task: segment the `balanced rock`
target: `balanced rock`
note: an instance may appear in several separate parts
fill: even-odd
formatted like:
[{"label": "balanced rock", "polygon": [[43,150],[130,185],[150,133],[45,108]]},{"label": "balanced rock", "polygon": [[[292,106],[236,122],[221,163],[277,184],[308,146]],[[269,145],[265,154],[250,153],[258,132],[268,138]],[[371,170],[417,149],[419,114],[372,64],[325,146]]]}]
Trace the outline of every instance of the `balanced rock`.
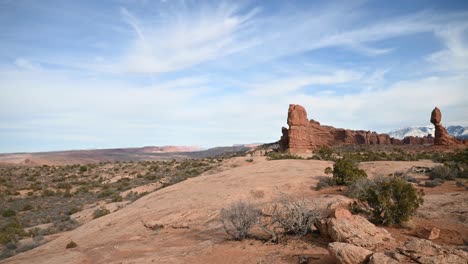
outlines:
[{"label": "balanced rock", "polygon": [[366,263],[369,259],[373,252],[362,247],[356,246],[351,244],[338,242],[333,242],[328,245],[328,249],[331,256],[335,259],[336,263],[343,264],[357,264]]},{"label": "balanced rock", "polygon": [[433,125],[434,123],[435,129],[434,144],[437,145],[453,145],[460,144],[460,142],[453,137],[449,135],[447,131],[443,126],[441,123],[442,118],[442,114],[439,108],[435,107],[431,114],[431,118],[430,120]]}]

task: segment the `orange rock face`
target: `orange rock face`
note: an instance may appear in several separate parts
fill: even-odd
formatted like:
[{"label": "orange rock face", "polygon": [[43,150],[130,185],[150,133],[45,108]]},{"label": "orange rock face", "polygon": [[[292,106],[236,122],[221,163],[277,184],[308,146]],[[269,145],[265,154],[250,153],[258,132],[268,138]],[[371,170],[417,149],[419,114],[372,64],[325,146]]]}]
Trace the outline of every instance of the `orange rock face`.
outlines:
[{"label": "orange rock face", "polygon": [[[287,121],[290,129],[282,127],[282,136],[279,142],[281,150],[286,150],[292,153],[309,153],[318,147],[345,144],[376,145],[387,145],[392,144],[396,145],[407,144],[433,144],[435,139],[431,136],[421,137],[408,137],[402,140],[392,138],[386,134],[379,134],[375,132],[359,130],[359,131],[337,128],[330,126],[323,126],[317,121],[308,119],[306,110],[300,105],[291,104],[289,107]],[[432,114],[431,120],[440,122],[441,118],[441,112],[436,108]],[[445,128],[442,132],[436,128],[436,139],[438,131],[447,134]]]},{"label": "orange rock face", "polygon": [[433,125],[434,123],[435,129],[434,145],[453,145],[462,144],[462,143],[453,137],[449,135],[446,129],[442,126],[441,122],[442,116],[441,112],[439,108],[435,107],[431,114],[431,118],[430,120]]}]

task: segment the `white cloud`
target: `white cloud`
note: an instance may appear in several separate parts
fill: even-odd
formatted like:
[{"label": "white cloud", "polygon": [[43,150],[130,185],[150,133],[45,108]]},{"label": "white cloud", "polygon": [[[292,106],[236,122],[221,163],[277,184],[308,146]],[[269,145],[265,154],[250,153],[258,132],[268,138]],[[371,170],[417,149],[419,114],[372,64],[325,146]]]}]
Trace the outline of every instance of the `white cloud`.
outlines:
[{"label": "white cloud", "polygon": [[18,67],[22,69],[29,70],[37,70],[41,68],[40,65],[33,64],[32,62],[24,58],[17,58],[14,62],[14,64]]},{"label": "white cloud", "polygon": [[244,14],[239,14],[239,7],[232,4],[221,4],[214,7],[204,6],[197,10],[178,9],[176,13],[167,13],[165,18],[160,21],[156,28],[153,23],[148,23],[144,26],[139,26],[134,16],[127,9],[122,9],[125,20],[134,28],[138,35],[138,39],[135,39],[126,59],[128,69],[132,72],[161,73],[179,70],[204,62],[214,60],[246,48],[253,44],[246,39],[248,34],[247,29],[248,24],[258,11],[257,9],[252,9]]},{"label": "white cloud", "polygon": [[249,95],[260,96],[281,96],[285,94],[295,92],[304,87],[312,85],[320,86],[353,82],[362,78],[362,73],[350,70],[335,70],[333,73],[319,75],[311,74],[296,76],[294,75],[274,78],[270,78],[267,80],[261,80],[246,86],[249,87]]},{"label": "white cloud", "polygon": [[433,64],[433,68],[437,70],[448,71],[463,71],[468,74],[468,27],[467,23],[462,25],[452,25],[438,29],[435,34],[442,42],[445,47],[444,49],[430,55],[427,59],[429,62]]}]

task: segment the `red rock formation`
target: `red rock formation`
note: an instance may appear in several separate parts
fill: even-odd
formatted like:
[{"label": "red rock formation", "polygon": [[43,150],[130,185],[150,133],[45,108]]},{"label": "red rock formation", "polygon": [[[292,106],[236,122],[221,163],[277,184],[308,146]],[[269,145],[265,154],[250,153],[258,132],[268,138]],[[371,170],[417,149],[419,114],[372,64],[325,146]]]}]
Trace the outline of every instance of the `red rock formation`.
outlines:
[{"label": "red rock formation", "polygon": [[[344,144],[379,145],[387,145],[392,144],[396,145],[407,144],[415,144],[419,145],[428,144],[433,144],[435,140],[431,135],[422,138],[416,137],[408,137],[402,140],[392,138],[386,134],[379,134],[375,132],[359,130],[357,131],[332,127],[330,126],[324,126],[314,120],[308,120],[306,111],[303,106],[291,104],[289,107],[287,121],[290,129],[282,127],[282,136],[279,142],[281,150],[286,150],[292,153],[308,153],[321,146],[328,146]],[[431,121],[438,124],[439,128],[436,127],[436,139],[439,134],[439,139],[443,142],[458,142],[454,138],[450,139],[445,129],[440,124],[441,115],[440,111],[436,107],[431,117]]]},{"label": "red rock formation", "polygon": [[460,142],[453,137],[449,135],[446,129],[442,126],[441,122],[442,116],[441,112],[439,108],[435,107],[431,114],[431,118],[430,120],[433,125],[434,123],[435,129],[434,145],[454,145],[462,143]]},{"label": "red rock formation", "polygon": [[405,144],[418,145],[430,145],[434,144],[434,139],[431,134],[426,135],[428,136],[422,137],[408,136],[403,139],[403,143]]}]

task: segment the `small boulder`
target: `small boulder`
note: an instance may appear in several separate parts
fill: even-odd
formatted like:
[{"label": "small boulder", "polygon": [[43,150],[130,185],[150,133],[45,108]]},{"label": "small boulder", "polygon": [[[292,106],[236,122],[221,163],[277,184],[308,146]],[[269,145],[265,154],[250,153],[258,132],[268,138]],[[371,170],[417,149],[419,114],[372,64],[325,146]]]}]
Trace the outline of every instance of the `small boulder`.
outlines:
[{"label": "small boulder", "polygon": [[421,231],[420,231],[418,235],[419,237],[424,239],[433,240],[438,238],[440,234],[440,229],[434,227],[432,228],[425,228]]},{"label": "small boulder", "polygon": [[321,237],[325,238],[329,238],[328,229],[328,219],[317,219],[314,223],[315,226],[319,232],[321,236]]},{"label": "small boulder", "polygon": [[335,259],[337,264],[357,264],[366,263],[369,259],[373,252],[362,247],[356,246],[351,244],[338,242],[333,242],[328,245],[328,249],[331,256]]},{"label": "small boulder", "polygon": [[385,229],[376,227],[365,218],[358,215],[353,215],[348,218],[332,218],[328,219],[328,233],[333,241],[350,243],[357,246],[363,247],[370,250],[373,250],[389,242],[393,242],[394,240],[389,232]]},{"label": "small boulder", "polygon": [[369,260],[368,264],[396,264],[400,262],[396,260],[382,252],[377,252],[373,254],[372,255]]},{"label": "small boulder", "polygon": [[336,208],[333,212],[331,216],[334,218],[338,219],[345,218],[351,218],[352,216],[351,212],[348,210],[344,208]]}]

